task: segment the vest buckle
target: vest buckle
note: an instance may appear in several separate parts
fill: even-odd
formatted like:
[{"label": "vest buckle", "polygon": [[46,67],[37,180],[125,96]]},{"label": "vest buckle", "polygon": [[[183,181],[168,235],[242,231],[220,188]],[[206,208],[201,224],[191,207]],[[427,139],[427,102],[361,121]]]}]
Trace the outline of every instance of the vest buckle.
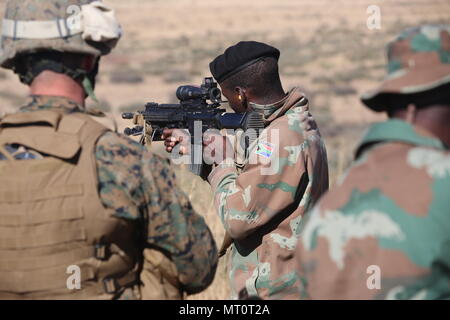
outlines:
[{"label": "vest buckle", "polygon": [[116,279],[112,278],[106,278],[104,279],[103,280],[103,285],[105,293],[110,294],[114,294],[116,293],[119,286],[118,285]]},{"label": "vest buckle", "polygon": [[96,244],[94,247],[94,256],[97,260],[104,261],[108,260],[111,255],[111,253],[110,246],[105,244]]}]

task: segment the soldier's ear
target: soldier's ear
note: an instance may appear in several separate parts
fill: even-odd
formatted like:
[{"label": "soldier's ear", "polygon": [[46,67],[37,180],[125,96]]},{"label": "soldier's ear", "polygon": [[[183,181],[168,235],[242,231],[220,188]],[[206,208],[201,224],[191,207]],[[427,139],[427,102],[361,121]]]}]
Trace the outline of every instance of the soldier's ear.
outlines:
[{"label": "soldier's ear", "polygon": [[246,109],[247,109],[248,103],[246,91],[244,88],[240,87],[235,87],[235,90],[234,90],[237,96],[238,101],[240,102],[242,107]]},{"label": "soldier's ear", "polygon": [[236,87],[235,86],[234,91],[237,96],[242,96],[244,91],[244,89],[240,87]]}]

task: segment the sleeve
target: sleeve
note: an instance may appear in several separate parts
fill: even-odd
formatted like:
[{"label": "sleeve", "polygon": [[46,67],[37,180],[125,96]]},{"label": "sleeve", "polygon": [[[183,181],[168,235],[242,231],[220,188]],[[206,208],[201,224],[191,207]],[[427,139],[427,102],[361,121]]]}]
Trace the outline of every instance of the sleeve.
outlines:
[{"label": "sleeve", "polygon": [[218,256],[216,244],[210,231],[203,218],[194,211],[187,197],[179,188],[176,183],[176,177],[166,161],[146,150],[140,145],[129,139],[112,133],[107,133],[98,141],[96,153],[99,182],[99,191],[103,204],[114,211],[116,216],[130,220],[137,221],[145,230],[147,245],[161,250],[167,254],[176,266],[179,276],[179,281],[187,293],[195,293],[203,290],[212,282],[216,269]]},{"label": "sleeve", "polygon": [[175,174],[166,162],[152,154],[146,153],[143,158],[143,185],[146,201],[151,207],[149,211],[148,243],[169,252],[177,268],[182,283],[187,293],[196,293],[206,288],[213,280],[217,264],[218,254],[214,239],[203,218],[195,212],[187,197],[176,184]]},{"label": "sleeve", "polygon": [[272,220],[273,216],[278,215],[293,206],[298,206],[308,184],[306,145],[302,135],[286,129],[268,128],[262,134],[255,146],[251,147],[248,161],[240,175],[234,166],[227,163],[222,163],[213,170],[208,178],[214,193],[216,207],[226,230],[231,237],[238,240],[245,238]]}]

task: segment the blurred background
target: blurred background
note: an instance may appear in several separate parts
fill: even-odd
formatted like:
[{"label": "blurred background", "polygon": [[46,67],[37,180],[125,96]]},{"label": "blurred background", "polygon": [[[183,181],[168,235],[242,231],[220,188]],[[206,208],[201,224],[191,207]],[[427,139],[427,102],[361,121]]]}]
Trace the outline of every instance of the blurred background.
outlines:
[{"label": "blurred background", "polygon": [[[280,72],[285,91],[297,85],[304,90],[310,101],[311,112],[317,121],[328,151],[331,187],[350,164],[355,146],[370,123],[384,119],[384,115],[372,113],[360,104],[359,95],[377,86],[385,75],[385,44],[403,29],[423,23],[450,23],[450,0],[225,0],[103,0],[114,7],[125,32],[116,50],[102,60],[96,91],[100,104],[89,102],[89,106],[100,108],[118,121],[120,133],[130,123],[120,118],[120,112],[141,110],[146,102],[176,103],[175,90],[180,84],[200,84],[204,76],[210,76],[208,63],[230,46],[242,40],[254,40],[268,43],[280,49]],[[182,168],[176,168],[179,184],[189,196],[196,210],[204,216],[220,246],[224,232],[213,206],[209,185]],[[0,115],[13,111],[24,102],[28,89],[21,84],[12,72],[0,69]],[[188,298],[193,299],[226,299],[229,295],[226,264],[227,256],[220,261],[214,282],[206,291]],[[381,11],[380,29],[370,30],[366,24],[371,14],[366,12],[370,5],[377,5]],[[150,147],[159,154],[167,156],[160,144],[156,143]],[[0,0],[0,14],[3,15],[5,0]]]}]

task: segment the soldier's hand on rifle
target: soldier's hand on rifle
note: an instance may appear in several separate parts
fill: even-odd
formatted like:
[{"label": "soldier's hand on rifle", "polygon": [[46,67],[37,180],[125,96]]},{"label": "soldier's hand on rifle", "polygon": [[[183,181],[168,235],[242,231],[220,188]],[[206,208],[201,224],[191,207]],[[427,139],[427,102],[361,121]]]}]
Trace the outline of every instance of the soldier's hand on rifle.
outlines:
[{"label": "soldier's hand on rifle", "polygon": [[206,164],[219,164],[226,160],[234,163],[234,150],[231,142],[229,138],[223,135],[217,130],[209,130],[204,133],[203,138],[203,159]]},{"label": "soldier's hand on rifle", "polygon": [[190,135],[188,129],[164,129],[163,132],[162,139],[164,140],[164,144],[167,152],[172,152],[177,145],[180,144],[179,151],[178,149],[179,154],[185,155],[189,153],[190,145]]}]

